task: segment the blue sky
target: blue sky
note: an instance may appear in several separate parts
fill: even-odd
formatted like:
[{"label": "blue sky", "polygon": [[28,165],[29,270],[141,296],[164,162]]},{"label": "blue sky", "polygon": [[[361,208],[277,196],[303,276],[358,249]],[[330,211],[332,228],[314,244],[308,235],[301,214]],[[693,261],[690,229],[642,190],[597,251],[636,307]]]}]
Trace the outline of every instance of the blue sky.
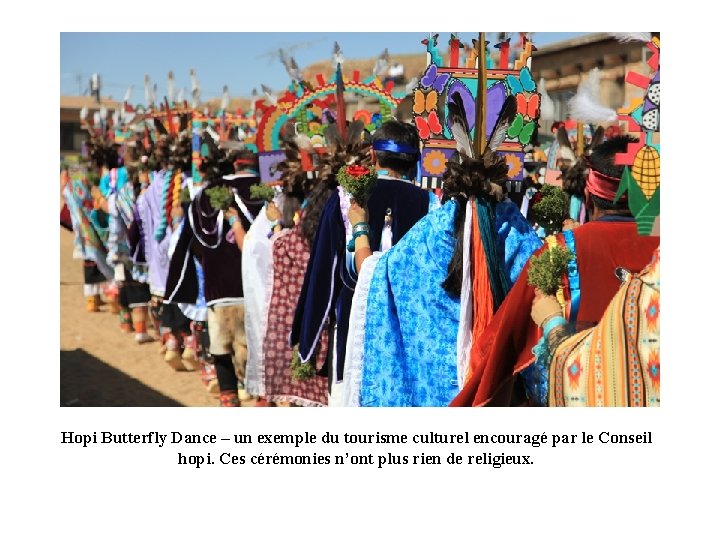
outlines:
[{"label": "blue sky", "polygon": [[[104,94],[121,100],[129,84],[134,86],[131,103],[144,102],[143,80],[146,72],[157,85],[159,95],[165,95],[167,72],[174,70],[177,91],[185,86],[188,97],[190,86],[189,72],[192,67],[196,69],[203,99],[221,96],[223,84],[228,84],[231,96],[249,96],[253,88],[263,83],[274,89],[280,89],[288,84],[289,79],[280,61],[267,55],[281,48],[298,47],[291,51],[301,69],[311,63],[330,57],[334,41],[338,41],[346,58],[366,58],[376,56],[387,46],[390,55],[423,52],[426,48],[420,43],[428,34],[419,32],[379,33],[283,33],[61,33],[60,52],[61,69],[60,78],[61,94],[78,94],[78,90],[86,91],[90,74],[97,72],[101,75]],[[533,35],[537,47],[586,34],[574,33],[545,32]],[[439,44],[442,50],[446,48],[449,33],[440,33]],[[462,41],[468,41],[477,34],[459,33]]]}]

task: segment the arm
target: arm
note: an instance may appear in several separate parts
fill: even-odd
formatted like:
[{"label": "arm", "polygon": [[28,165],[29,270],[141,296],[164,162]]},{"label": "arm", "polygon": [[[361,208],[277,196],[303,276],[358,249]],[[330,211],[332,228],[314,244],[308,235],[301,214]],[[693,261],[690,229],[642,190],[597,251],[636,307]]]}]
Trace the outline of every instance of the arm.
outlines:
[{"label": "arm", "polygon": [[[363,263],[365,259],[372,255],[372,251],[369,242],[369,238],[367,234],[364,234],[355,238],[355,244],[354,261],[357,274],[359,274]],[[368,216],[366,211],[353,200],[352,199],[348,215],[350,222],[354,229],[357,224],[363,223],[367,223]]]},{"label": "arm", "polygon": [[236,244],[239,250],[242,251],[246,232],[245,231],[236,209],[234,208],[229,208],[226,213],[226,215],[231,226],[234,236]]}]

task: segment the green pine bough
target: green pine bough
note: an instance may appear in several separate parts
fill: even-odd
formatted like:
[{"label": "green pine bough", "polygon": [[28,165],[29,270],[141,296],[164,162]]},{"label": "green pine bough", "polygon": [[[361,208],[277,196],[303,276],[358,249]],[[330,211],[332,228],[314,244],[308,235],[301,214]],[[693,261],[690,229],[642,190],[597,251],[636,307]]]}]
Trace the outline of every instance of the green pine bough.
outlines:
[{"label": "green pine bough", "polygon": [[266,202],[270,202],[274,199],[275,195],[275,190],[271,187],[266,184],[257,184],[250,187],[250,194],[252,199],[262,200]]},{"label": "green pine bough", "polygon": [[341,168],[337,174],[337,180],[341,187],[361,206],[365,206],[369,198],[371,192],[377,180],[377,175],[373,167],[368,168],[358,165],[349,165]]},{"label": "green pine bough", "polygon": [[316,371],[312,361],[311,360],[305,363],[302,363],[299,357],[297,348],[293,348],[293,355],[291,363],[291,376],[294,381],[308,380],[316,375]]},{"label": "green pine bough", "polygon": [[567,208],[568,202],[565,194],[561,188],[545,184],[540,190],[541,200],[532,206],[532,212],[535,222],[543,228],[548,236],[555,234],[562,229],[562,224],[567,214]]},{"label": "green pine bough", "polygon": [[572,260],[573,256],[567,248],[563,246],[556,246],[531,257],[528,273],[528,284],[537,288],[545,294],[550,296],[554,295],[561,285],[563,276],[567,271],[567,265]]},{"label": "green pine bough", "polygon": [[213,209],[226,211],[232,204],[234,199],[233,194],[230,188],[223,185],[207,188],[205,192]]}]

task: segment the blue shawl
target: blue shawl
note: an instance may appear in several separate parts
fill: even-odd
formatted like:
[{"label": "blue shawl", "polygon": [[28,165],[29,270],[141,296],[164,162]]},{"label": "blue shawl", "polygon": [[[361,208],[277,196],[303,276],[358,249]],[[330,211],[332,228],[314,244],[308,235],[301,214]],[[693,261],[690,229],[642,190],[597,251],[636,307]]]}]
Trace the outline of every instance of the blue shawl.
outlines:
[{"label": "blue shawl", "polygon": [[[442,287],[455,246],[454,224],[457,202],[450,201],[418,222],[395,247],[381,257],[374,271],[368,295],[365,328],[364,361],[360,394],[360,406],[446,406],[459,392],[457,369],[457,341],[460,313],[460,299],[449,295]],[[525,263],[541,243],[530,226],[513,203],[507,201],[495,206],[498,259],[504,260],[504,269],[511,282],[515,281]]]}]

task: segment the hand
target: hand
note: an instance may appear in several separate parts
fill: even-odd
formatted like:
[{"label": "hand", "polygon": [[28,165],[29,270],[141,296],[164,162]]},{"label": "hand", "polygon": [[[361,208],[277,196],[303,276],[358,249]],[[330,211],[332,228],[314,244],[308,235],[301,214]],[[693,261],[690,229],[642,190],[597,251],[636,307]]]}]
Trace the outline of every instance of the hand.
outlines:
[{"label": "hand", "polygon": [[235,217],[235,218],[239,219],[239,215],[237,210],[235,208],[231,207],[225,211],[225,218],[229,221],[231,217]]},{"label": "hand", "polygon": [[279,210],[275,204],[274,201],[270,201],[267,206],[266,213],[268,220],[273,221],[277,221],[281,219],[281,214]]},{"label": "hand", "polygon": [[563,221],[562,230],[565,231],[573,230],[581,225],[580,223],[572,219],[568,218]]},{"label": "hand", "polygon": [[564,316],[564,315],[559,303],[555,297],[547,295],[537,289],[536,289],[531,312],[531,316],[534,322],[540,327],[549,319],[555,316]]},{"label": "hand", "polygon": [[361,206],[356,203],[354,199],[351,199],[351,204],[348,213],[348,215],[351,225],[354,226],[358,223],[367,222],[367,212]]}]

